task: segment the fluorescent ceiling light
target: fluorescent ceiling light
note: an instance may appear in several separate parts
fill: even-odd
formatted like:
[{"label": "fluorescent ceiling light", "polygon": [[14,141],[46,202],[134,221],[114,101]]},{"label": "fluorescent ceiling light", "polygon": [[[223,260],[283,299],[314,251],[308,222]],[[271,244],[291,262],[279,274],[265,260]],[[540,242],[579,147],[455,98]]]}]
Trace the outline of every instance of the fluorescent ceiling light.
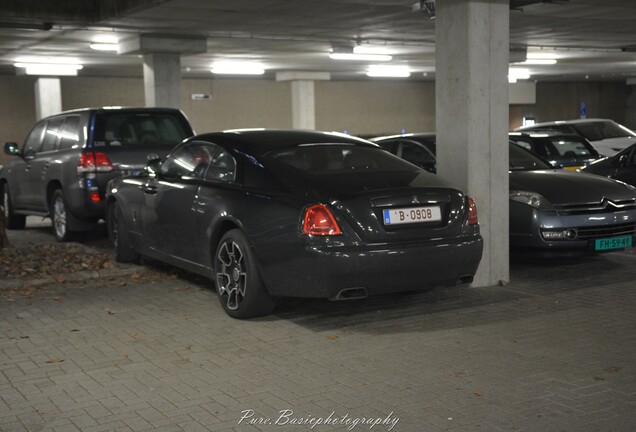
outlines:
[{"label": "fluorescent ceiling light", "polygon": [[263,66],[259,63],[250,62],[246,61],[237,61],[235,62],[219,62],[214,64],[211,69],[211,72],[215,74],[222,74],[245,75],[260,75],[264,74],[265,70]]},{"label": "fluorescent ceiling light", "polygon": [[519,65],[552,65],[557,63],[557,59],[535,59],[529,58],[522,62],[517,62],[512,64]]},{"label": "fluorescent ceiling light", "polygon": [[329,56],[332,59],[339,60],[362,61],[390,61],[392,57],[384,48],[365,46],[357,46],[353,47],[347,46],[335,46]]},{"label": "fluorescent ceiling light", "polygon": [[410,76],[410,71],[408,66],[387,65],[371,65],[368,69],[366,74],[370,77],[401,77],[405,78]]},{"label": "fluorescent ceiling light", "polygon": [[36,75],[59,76],[75,76],[79,73],[77,71],[83,68],[83,66],[79,64],[34,63],[15,63],[14,66],[18,68],[24,68],[27,75]]},{"label": "fluorescent ceiling light", "polygon": [[89,46],[91,49],[101,51],[118,51],[118,44],[114,43],[91,43]]},{"label": "fluorescent ceiling light", "polygon": [[508,79],[510,83],[514,83],[518,81],[516,80],[523,79],[530,79],[531,76],[528,69],[524,68],[509,68]]},{"label": "fluorescent ceiling light", "polygon": [[526,58],[529,59],[557,59],[558,57],[556,53],[547,51],[527,51]]}]

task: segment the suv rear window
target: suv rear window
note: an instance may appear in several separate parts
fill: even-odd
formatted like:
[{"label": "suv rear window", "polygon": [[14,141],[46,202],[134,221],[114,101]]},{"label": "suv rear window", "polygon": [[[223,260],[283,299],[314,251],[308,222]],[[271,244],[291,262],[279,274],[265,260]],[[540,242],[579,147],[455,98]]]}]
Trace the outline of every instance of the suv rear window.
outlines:
[{"label": "suv rear window", "polygon": [[167,143],[176,144],[190,136],[190,132],[184,124],[184,120],[178,115],[170,113],[135,113],[113,112],[96,114],[94,142],[96,146],[111,146],[115,147],[142,146],[146,144]]}]

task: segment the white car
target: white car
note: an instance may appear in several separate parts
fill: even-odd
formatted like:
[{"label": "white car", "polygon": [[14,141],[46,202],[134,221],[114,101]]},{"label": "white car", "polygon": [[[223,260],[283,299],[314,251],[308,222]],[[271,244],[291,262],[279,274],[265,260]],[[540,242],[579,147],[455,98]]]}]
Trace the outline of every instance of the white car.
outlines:
[{"label": "white car", "polygon": [[558,121],[537,123],[533,125],[518,128],[514,131],[557,131],[561,133],[572,133],[580,135],[588,139],[602,156],[612,156],[636,142],[636,133],[629,129],[609,119],[577,119],[579,120]]}]

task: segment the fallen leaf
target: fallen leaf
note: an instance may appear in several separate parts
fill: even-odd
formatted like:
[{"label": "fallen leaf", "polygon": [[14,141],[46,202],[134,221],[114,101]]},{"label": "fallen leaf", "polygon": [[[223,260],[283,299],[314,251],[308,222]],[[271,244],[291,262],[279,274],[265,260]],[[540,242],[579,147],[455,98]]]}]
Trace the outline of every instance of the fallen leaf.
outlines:
[{"label": "fallen leaf", "polygon": [[72,329],[69,331],[74,332],[80,332],[80,330],[78,329]]},{"label": "fallen leaf", "polygon": [[334,335],[330,335],[326,337],[329,338],[327,339],[334,340],[338,338],[338,336]]},{"label": "fallen leaf", "polygon": [[130,332],[132,333],[128,333],[129,336],[135,339],[138,339],[139,337],[137,332]]},{"label": "fallen leaf", "polygon": [[618,372],[623,368],[617,367],[609,367],[604,370],[604,371],[608,373],[614,373]]},{"label": "fallen leaf", "polygon": [[605,381],[605,378],[599,377],[594,377],[594,380],[597,381]]},{"label": "fallen leaf", "polygon": [[113,315],[116,313],[114,311],[110,309],[108,309],[104,310],[108,313],[106,314]]},{"label": "fallen leaf", "polygon": [[482,393],[480,392],[474,392],[473,395],[477,397],[481,397],[482,395]]},{"label": "fallen leaf", "polygon": [[31,289],[26,291],[21,294],[22,297],[28,297],[32,296],[33,292],[33,290]]},{"label": "fallen leaf", "polygon": [[54,358],[51,358],[45,362],[49,364],[54,364],[64,362],[64,360],[62,359]]},{"label": "fallen leaf", "polygon": [[62,300],[63,298],[63,296],[61,295],[54,297],[53,300],[58,302]]}]

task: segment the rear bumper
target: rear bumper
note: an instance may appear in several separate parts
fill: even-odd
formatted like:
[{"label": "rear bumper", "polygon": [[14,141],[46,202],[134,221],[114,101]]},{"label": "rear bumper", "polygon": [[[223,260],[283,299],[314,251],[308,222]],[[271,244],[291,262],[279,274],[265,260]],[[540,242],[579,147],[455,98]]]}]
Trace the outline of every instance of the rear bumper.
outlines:
[{"label": "rear bumper", "polygon": [[478,267],[482,253],[483,244],[481,236],[473,236],[445,241],[430,241],[425,243],[386,245],[368,245],[341,247],[337,246],[295,245],[271,245],[258,252],[260,257],[271,257],[267,259],[261,259],[261,273],[268,289],[272,295],[279,296],[324,298],[336,298],[342,290],[355,289],[362,289],[370,295],[417,290],[424,290],[436,287],[454,285],[461,281],[471,280]]}]

